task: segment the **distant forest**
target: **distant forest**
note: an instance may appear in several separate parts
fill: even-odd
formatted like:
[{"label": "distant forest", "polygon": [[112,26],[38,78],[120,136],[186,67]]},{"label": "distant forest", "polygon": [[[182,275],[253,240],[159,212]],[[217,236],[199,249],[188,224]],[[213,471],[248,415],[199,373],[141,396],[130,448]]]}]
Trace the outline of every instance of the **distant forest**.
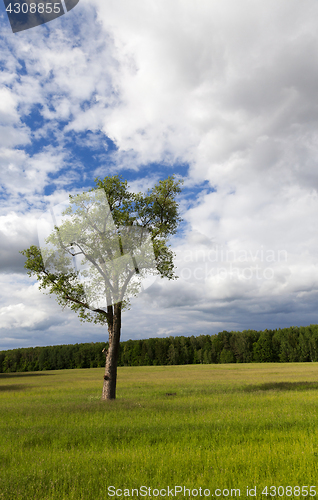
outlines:
[{"label": "distant forest", "polygon": [[[211,364],[234,363],[267,362],[318,362],[318,324],[304,327],[291,327],[282,329],[261,331],[247,330],[240,332],[234,331],[230,332],[224,331],[212,336],[206,335],[184,337],[184,336],[125,341],[120,344],[119,366],[179,365],[186,364]],[[108,347],[106,342],[66,345],[14,349],[0,352],[0,373],[100,367],[105,366],[105,356],[102,350]]]}]

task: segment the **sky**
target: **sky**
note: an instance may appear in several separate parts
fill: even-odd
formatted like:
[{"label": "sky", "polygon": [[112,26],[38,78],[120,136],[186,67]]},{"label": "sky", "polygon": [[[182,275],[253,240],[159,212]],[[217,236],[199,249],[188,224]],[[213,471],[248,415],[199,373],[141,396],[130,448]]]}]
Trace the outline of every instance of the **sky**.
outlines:
[{"label": "sky", "polygon": [[131,309],[123,313],[122,340],[183,335],[215,334],[222,330],[272,329],[318,323],[318,222],[318,4],[316,0],[221,0],[81,0],[73,10],[47,24],[13,34],[2,2],[0,10],[0,349],[85,342],[107,341],[107,328],[81,322],[72,311],[60,307],[52,296],[45,295],[38,288],[37,282],[26,274],[21,250],[38,243],[37,221],[46,210],[75,194],[94,187],[94,178],[118,173],[128,180],[131,191],[146,191],[161,179],[173,174],[185,181],[179,200],[183,221],[178,232],[170,241],[175,257],[177,280],[157,279],[154,284],[131,301]]}]

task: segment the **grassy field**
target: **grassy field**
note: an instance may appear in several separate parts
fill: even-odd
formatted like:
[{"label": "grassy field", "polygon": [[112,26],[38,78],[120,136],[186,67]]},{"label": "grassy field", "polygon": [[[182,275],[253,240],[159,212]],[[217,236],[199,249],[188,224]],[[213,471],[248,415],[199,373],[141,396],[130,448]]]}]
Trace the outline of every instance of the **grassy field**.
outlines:
[{"label": "grassy field", "polygon": [[[0,500],[42,500],[128,498],[136,498],[138,492],[130,490],[145,487],[138,493],[141,498],[164,498],[164,490],[168,499],[176,486],[188,488],[185,498],[225,498],[235,497],[234,489],[240,489],[240,497],[247,498],[246,491],[256,486],[257,498],[306,498],[306,488],[300,491],[294,486],[315,486],[318,493],[318,363],[298,363],[294,364],[202,365],[155,367],[125,367],[118,370],[118,399],[110,402],[100,402],[103,369],[72,370],[28,373],[0,374]],[[266,486],[272,495],[261,494]],[[122,490],[112,496],[114,490],[110,486]],[[276,492],[271,486],[282,486]],[[183,491],[175,497],[183,498]],[[145,497],[145,488],[151,488]]]}]

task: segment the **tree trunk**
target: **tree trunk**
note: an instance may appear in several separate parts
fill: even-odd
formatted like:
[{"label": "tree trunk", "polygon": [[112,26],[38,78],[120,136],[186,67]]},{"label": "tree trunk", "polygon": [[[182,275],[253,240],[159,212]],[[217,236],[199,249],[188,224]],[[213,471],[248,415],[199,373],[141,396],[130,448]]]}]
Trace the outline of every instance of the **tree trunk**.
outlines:
[{"label": "tree trunk", "polygon": [[113,306],[113,315],[111,324],[109,324],[109,347],[107,352],[106,359],[105,371],[103,389],[102,396],[102,400],[110,400],[115,399],[116,395],[117,367],[118,362],[119,348],[121,328],[121,303],[119,302]]}]

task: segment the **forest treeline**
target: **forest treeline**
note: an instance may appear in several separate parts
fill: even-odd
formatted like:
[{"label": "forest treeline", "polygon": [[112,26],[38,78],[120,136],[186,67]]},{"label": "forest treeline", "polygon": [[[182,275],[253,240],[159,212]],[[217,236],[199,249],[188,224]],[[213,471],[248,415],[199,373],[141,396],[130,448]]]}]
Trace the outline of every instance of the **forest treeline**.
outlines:
[{"label": "forest treeline", "polygon": [[[135,340],[128,340],[120,344],[119,366],[137,366],[158,365],[240,363],[261,362],[313,362],[318,361],[318,324],[304,327],[291,327],[282,329],[261,331],[247,330],[241,332],[235,331],[223,331],[213,336],[205,335],[185,337],[184,336]],[[100,342],[42,347],[22,348],[4,351],[0,351],[0,373],[52,370],[80,368],[103,367],[105,363],[105,354],[101,351],[109,345]]]}]

